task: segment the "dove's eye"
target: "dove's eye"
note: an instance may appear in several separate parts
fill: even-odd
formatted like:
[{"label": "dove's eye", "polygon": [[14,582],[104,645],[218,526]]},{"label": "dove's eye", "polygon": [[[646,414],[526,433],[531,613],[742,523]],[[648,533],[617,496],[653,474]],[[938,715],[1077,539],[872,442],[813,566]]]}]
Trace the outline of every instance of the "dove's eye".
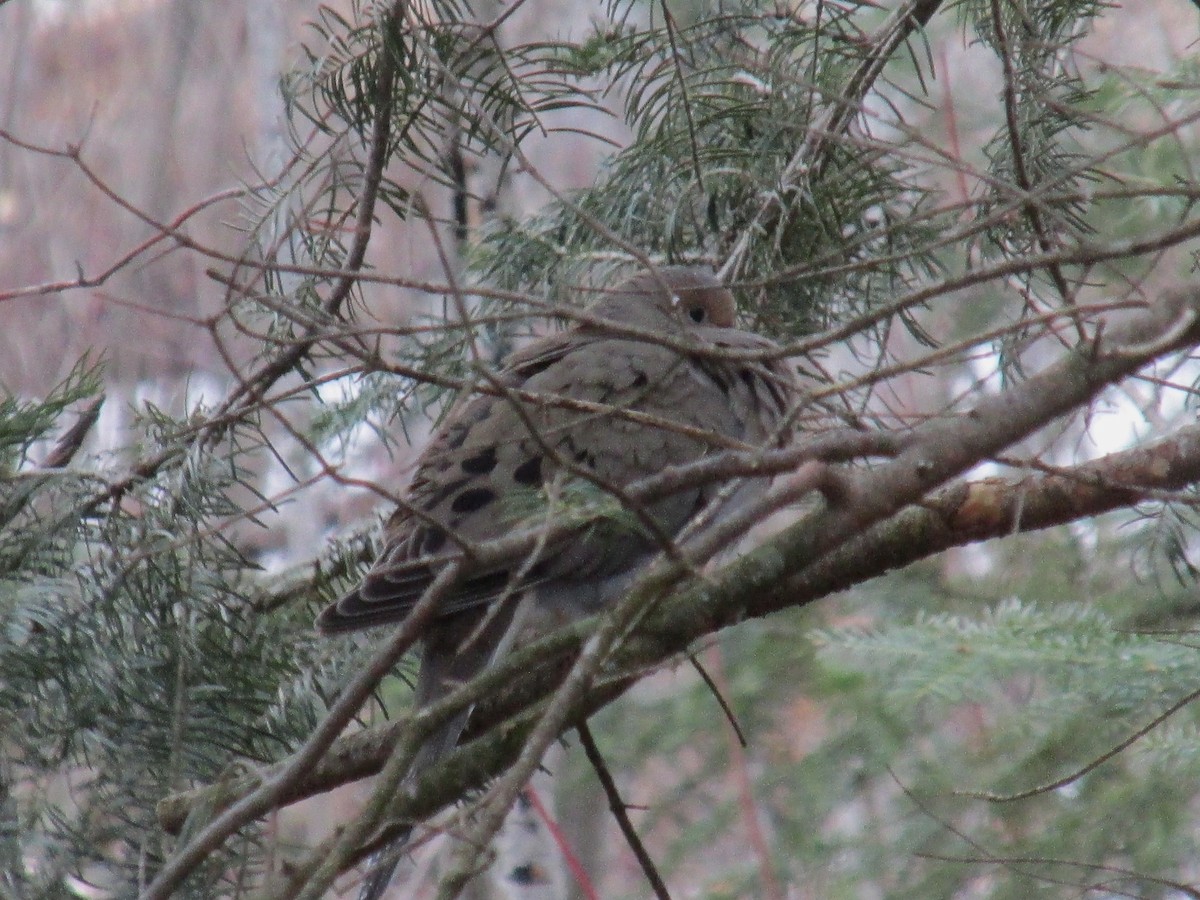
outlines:
[{"label": "dove's eye", "polygon": [[705,311],[703,307],[693,307],[688,313],[691,319],[698,324],[703,323],[706,317]]}]

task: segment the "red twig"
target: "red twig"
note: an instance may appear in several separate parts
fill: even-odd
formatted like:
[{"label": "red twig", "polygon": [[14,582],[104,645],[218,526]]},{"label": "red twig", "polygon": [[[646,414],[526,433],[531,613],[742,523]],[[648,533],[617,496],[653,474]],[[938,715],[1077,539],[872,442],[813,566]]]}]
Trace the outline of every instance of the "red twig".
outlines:
[{"label": "red twig", "polygon": [[561,827],[542,802],[538,793],[531,785],[527,785],[524,792],[533,808],[549,830],[566,863],[568,868],[583,894],[589,900],[599,900],[599,896],[580,860],[574,852],[566,836]]}]

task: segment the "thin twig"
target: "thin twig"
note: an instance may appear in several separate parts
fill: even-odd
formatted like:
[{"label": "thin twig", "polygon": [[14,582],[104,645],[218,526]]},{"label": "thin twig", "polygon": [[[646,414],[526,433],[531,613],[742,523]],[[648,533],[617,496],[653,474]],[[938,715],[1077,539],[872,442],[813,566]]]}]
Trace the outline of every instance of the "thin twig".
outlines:
[{"label": "thin twig", "polygon": [[742,749],[748,747],[748,741],[736,715],[733,711],[722,691],[699,661],[695,654],[689,654],[688,659],[707,687],[719,706]]},{"label": "thin twig", "polygon": [[703,193],[704,189],[703,173],[698,152],[698,142],[691,100],[683,72],[677,38],[677,26],[666,0],[661,0],[660,7],[664,19],[665,27],[671,49],[671,60],[673,69],[679,88],[680,97],[689,135],[689,144],[694,176],[699,190]]},{"label": "thin twig", "polygon": [[627,808],[623,801],[613,778],[587,724],[582,722],[576,727],[587,758],[594,770],[607,798],[610,809],[627,843],[634,854],[655,896],[661,900],[670,900],[670,894],[654,862],[639,837],[627,814]]},{"label": "thin twig", "polygon": [[893,13],[874,38],[859,67],[851,75],[843,92],[809,124],[809,136],[785,166],[779,178],[779,187],[769,193],[742,232],[738,242],[730,253],[721,271],[724,281],[740,273],[753,240],[759,235],[771,231],[769,224],[771,217],[780,213],[784,196],[798,185],[802,178],[821,177],[830,157],[825,151],[831,140],[844,134],[860,111],[863,102],[897,49],[916,31],[926,25],[944,0],[910,0],[905,6]]},{"label": "thin twig", "polygon": [[[1116,874],[1178,890],[1186,897],[1200,898],[1200,891],[1190,885],[1119,867],[1073,860],[1058,860],[1048,857],[1028,857],[1006,856],[994,854],[959,827],[938,814],[887,766],[888,775],[920,812],[979,853],[975,856],[955,856],[925,852],[913,853],[918,858],[957,863],[990,864],[1009,870],[1018,877],[1078,889],[1080,885],[1057,878],[1052,878],[1040,872],[1035,873],[1018,868],[1023,865],[1035,865],[1041,868],[1047,865],[1060,865],[1072,868]],[[1142,897],[1140,893],[1136,895],[1124,894],[1130,897]],[[1106,891],[1112,894],[1112,888],[1107,886]]]},{"label": "thin twig", "polygon": [[995,803],[1007,803],[1022,800],[1059,789],[1078,780],[1118,755],[1157,727],[1173,715],[1200,698],[1200,689],[1196,689],[1172,704],[1165,710],[1110,749],[1096,757],[1080,768],[1052,782],[1034,787],[1018,793],[1001,795],[989,792],[955,791],[955,795],[985,800]]}]

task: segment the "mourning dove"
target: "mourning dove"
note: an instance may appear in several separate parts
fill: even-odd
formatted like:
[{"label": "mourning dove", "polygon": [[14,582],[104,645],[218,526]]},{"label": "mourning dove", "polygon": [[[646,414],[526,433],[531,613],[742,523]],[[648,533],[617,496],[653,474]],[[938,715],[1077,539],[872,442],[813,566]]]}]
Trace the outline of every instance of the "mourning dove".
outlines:
[{"label": "mourning dove", "polygon": [[[415,701],[418,708],[432,703],[485,668],[507,641],[523,597],[535,596],[538,609],[567,616],[599,609],[618,598],[643,564],[719,494],[721,485],[693,486],[644,506],[642,520],[627,516],[582,526],[504,563],[482,567],[462,557],[462,548],[510,535],[570,487],[589,484],[592,497],[724,449],[783,443],[780,427],[791,401],[792,377],[782,362],[721,359],[721,352],[774,348],[768,339],[734,328],[735,299],[710,271],[700,267],[676,265],[642,273],[599,295],[584,322],[524,347],[486,385],[488,392],[466,396],[453,408],[420,458],[406,500],[387,523],[384,551],[359,586],[322,611],[316,625],[328,634],[403,620],[447,561],[459,558],[464,569],[425,630]],[[409,772],[409,779],[455,746],[469,716],[469,709],[424,742]],[[372,875],[361,896],[373,899],[385,889],[398,852]],[[763,488],[761,481],[737,492],[742,499]]]}]

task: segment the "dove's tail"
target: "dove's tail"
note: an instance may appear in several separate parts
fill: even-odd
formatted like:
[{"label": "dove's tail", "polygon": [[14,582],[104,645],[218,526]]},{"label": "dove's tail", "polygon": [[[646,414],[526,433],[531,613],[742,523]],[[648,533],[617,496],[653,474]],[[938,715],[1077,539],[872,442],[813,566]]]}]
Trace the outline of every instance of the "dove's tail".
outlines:
[{"label": "dove's tail", "polygon": [[[379,900],[386,890],[406,850],[412,831],[411,827],[402,830],[386,845],[368,859],[368,871],[360,887],[358,900]],[[470,712],[469,708],[454,718],[426,740],[418,751],[402,784],[402,788],[416,781],[424,771],[454,749],[466,725]]]},{"label": "dove's tail", "polygon": [[[515,595],[483,612],[475,611],[446,618],[435,623],[423,637],[422,658],[415,699],[418,710],[432,704],[480,673],[507,651],[521,625],[529,604],[522,596]],[[401,784],[402,790],[418,781],[423,773],[454,750],[466,726],[473,707],[467,707],[428,736],[417,751]],[[412,832],[410,827],[402,830],[385,847],[373,854],[368,863],[368,872],[360,888],[358,900],[378,900],[386,890],[404,853]]]},{"label": "dove's tail", "polygon": [[405,844],[409,835],[407,830],[391,844],[370,857],[369,870],[361,885],[358,900],[379,900],[388,886],[403,854]]},{"label": "dove's tail", "polygon": [[[397,867],[404,855],[413,829],[408,826],[368,859],[368,871],[360,887],[358,900],[379,900],[389,885]],[[453,750],[466,726],[470,713],[469,708],[454,717],[423,743],[415,756],[407,774],[401,784],[401,790],[418,780],[422,773]]]}]

